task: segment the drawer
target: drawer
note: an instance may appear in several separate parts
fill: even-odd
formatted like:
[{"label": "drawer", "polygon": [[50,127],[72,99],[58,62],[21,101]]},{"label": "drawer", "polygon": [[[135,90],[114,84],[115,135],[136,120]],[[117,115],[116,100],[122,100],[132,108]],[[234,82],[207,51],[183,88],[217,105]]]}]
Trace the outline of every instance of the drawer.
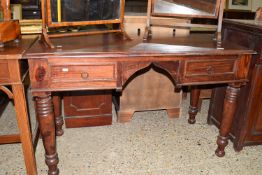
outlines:
[{"label": "drawer", "polygon": [[220,61],[190,61],[186,62],[185,72],[185,76],[208,76],[223,74],[234,74],[235,60],[222,60]]},{"label": "drawer", "polygon": [[115,65],[113,64],[107,64],[103,65],[52,65],[51,68],[51,81],[54,82],[74,82],[93,81],[113,81],[116,79],[115,72]]},{"label": "drawer", "polygon": [[185,61],[184,65],[183,74],[181,81],[184,85],[196,84],[215,84],[219,82],[235,81],[233,80],[235,80],[238,73],[237,64],[238,66],[238,61],[237,56],[231,59],[216,59],[216,61],[208,60],[193,60]]}]

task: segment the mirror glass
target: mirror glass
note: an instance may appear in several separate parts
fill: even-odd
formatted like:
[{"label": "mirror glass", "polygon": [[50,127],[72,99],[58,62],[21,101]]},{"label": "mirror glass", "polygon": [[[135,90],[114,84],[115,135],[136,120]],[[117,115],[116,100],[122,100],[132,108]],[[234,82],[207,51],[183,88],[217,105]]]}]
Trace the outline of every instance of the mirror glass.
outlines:
[{"label": "mirror glass", "polygon": [[182,15],[187,16],[214,16],[216,15],[216,11],[217,3],[219,3],[218,0],[154,0],[153,13],[165,16],[177,16]]},{"label": "mirror glass", "polygon": [[120,12],[121,0],[50,0],[51,4],[51,12],[52,22],[74,22],[89,21],[106,20],[110,20],[119,19],[120,17]]}]

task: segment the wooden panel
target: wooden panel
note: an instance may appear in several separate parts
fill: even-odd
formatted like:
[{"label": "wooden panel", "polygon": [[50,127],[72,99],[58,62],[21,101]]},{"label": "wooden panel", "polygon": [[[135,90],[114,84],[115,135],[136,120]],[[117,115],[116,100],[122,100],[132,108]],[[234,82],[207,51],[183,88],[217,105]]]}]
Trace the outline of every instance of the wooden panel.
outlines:
[{"label": "wooden panel", "polygon": [[6,83],[10,82],[10,78],[8,66],[8,62],[5,60],[0,60],[0,83]]},{"label": "wooden panel", "polygon": [[79,118],[73,117],[66,117],[65,120],[65,126],[68,128],[88,127],[94,126],[98,126],[111,125],[112,123],[112,115],[101,115],[96,116],[84,117]]},{"label": "wooden panel", "polygon": [[250,111],[249,114],[250,118],[248,122],[248,133],[247,138],[248,140],[257,141],[258,139],[262,140],[262,65],[256,65],[254,71],[253,79],[251,83],[252,83],[251,88],[252,86],[252,97],[255,97],[251,99]]},{"label": "wooden panel", "polygon": [[78,92],[69,92],[64,95],[64,107],[65,121],[66,127],[79,127],[92,126],[107,125],[112,123],[112,96],[111,91],[90,91],[88,92],[84,91],[80,91]]},{"label": "wooden panel", "polygon": [[118,116],[118,121],[123,122],[130,121],[135,111],[156,110],[162,109],[166,109],[168,113],[171,118],[175,117],[179,117],[182,97],[182,92],[177,89],[173,83],[170,77],[164,70],[155,68],[151,68],[150,70],[146,69],[136,73],[128,82],[123,90],[119,99],[119,108],[117,112]]},{"label": "wooden panel", "polygon": [[115,80],[115,65],[111,64],[112,65],[76,65],[78,66],[65,65],[51,66],[51,80],[54,82],[67,82],[92,81],[106,81],[110,81]]},{"label": "wooden panel", "polygon": [[20,33],[21,33],[20,30],[19,22],[17,21],[7,21],[1,22],[0,20],[0,42],[5,42],[13,40],[19,37]]}]

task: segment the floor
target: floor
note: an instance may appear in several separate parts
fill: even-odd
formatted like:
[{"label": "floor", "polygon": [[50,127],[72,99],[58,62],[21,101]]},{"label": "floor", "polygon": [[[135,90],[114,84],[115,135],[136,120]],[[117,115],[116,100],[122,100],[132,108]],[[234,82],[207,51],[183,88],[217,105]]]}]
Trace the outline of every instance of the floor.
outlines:
[{"label": "floor", "polygon": [[[189,103],[187,99],[183,103],[182,114],[180,118],[176,119],[169,119],[165,111],[139,112],[135,114],[131,123],[124,124],[116,123],[115,115],[113,125],[109,126],[72,129],[65,129],[65,135],[57,139],[59,159],[60,157],[59,167],[61,175],[175,175],[191,174],[216,175],[261,175],[262,150],[262,146],[245,147],[239,154],[233,150],[231,141],[226,150],[226,156],[222,158],[216,157],[214,153],[216,146],[216,137],[219,131],[213,126],[206,125],[206,119],[209,101],[205,101],[201,112],[198,114],[196,124],[190,126],[187,122],[187,108]],[[0,175],[26,175],[23,160],[20,143],[11,145],[0,145]],[[12,103],[10,103],[0,120],[1,135],[6,130],[16,130]],[[46,175],[47,173],[43,157],[44,151],[41,139],[36,149],[36,155],[39,175]],[[33,111],[31,110],[32,119],[34,116]]]}]

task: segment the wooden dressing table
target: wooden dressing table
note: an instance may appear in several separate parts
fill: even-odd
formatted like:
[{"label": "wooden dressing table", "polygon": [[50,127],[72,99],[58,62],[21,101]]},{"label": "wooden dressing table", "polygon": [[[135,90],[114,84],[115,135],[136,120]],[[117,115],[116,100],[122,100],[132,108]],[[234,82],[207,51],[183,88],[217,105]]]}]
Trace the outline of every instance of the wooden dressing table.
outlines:
[{"label": "wooden dressing table", "polygon": [[132,41],[126,40],[116,34],[104,34],[98,35],[53,39],[52,42],[59,47],[55,49],[48,48],[40,41],[35,43],[27,52],[24,58],[29,60],[29,64],[32,93],[36,100],[36,111],[46,153],[45,158],[49,169],[48,174],[56,175],[60,173],[57,167],[58,161],[58,156],[56,148],[56,140],[55,127],[61,129],[61,124],[56,127],[51,95],[52,92],[63,91],[98,90],[116,89],[120,91],[124,88],[127,81],[138,71],[154,66],[167,72],[172,80],[175,86],[179,87],[186,86],[192,86],[190,115],[189,119],[190,123],[194,123],[197,111],[196,109],[199,96],[199,85],[216,84],[227,84],[227,92],[225,97],[223,119],[217,141],[218,147],[215,154],[220,157],[224,156],[224,150],[228,142],[228,136],[236,106],[236,101],[239,89],[248,82],[247,77],[251,56],[254,52],[250,50],[246,50],[231,43],[222,44],[223,49],[216,49],[217,43],[213,40],[211,35],[193,35],[183,38],[154,38],[144,42],[142,37],[134,37]]}]

